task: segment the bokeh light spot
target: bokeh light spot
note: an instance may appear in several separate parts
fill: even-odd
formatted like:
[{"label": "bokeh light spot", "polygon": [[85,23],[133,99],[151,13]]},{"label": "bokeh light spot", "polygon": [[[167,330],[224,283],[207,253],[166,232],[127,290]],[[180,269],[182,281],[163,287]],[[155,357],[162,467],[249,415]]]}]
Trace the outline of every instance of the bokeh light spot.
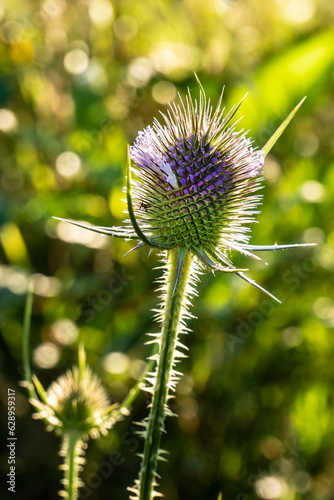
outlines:
[{"label": "bokeh light spot", "polygon": [[117,39],[123,42],[127,42],[132,40],[137,34],[138,28],[136,20],[132,16],[124,15],[117,18],[114,23],[114,32]]},{"label": "bokeh light spot", "polygon": [[39,273],[33,274],[34,284],[34,293],[41,296],[48,297],[54,297],[60,294],[61,288],[61,283],[58,278],[45,276]]},{"label": "bokeh light spot", "polygon": [[181,43],[172,43],[164,44],[162,43],[154,49],[151,55],[151,59],[156,70],[157,71],[167,74],[176,72],[180,75],[180,70],[186,70],[186,72],[196,70],[199,64],[202,55],[199,48],[189,45]]},{"label": "bokeh light spot", "polygon": [[50,18],[54,18],[60,16],[62,13],[64,9],[64,4],[63,0],[44,0],[42,7],[44,11]]},{"label": "bokeh light spot", "polygon": [[60,358],[60,351],[58,347],[54,344],[50,342],[44,342],[35,349],[33,355],[33,360],[35,364],[39,367],[44,369],[48,369],[52,368],[57,365]]},{"label": "bokeh light spot", "polygon": [[125,118],[128,114],[129,112],[129,108],[127,102],[117,95],[116,95],[109,97],[107,100],[107,104],[108,110],[110,117],[114,119],[115,120],[121,120]]},{"label": "bokeh light spot", "polygon": [[110,2],[106,0],[94,0],[89,6],[89,13],[90,17],[94,24],[99,25],[108,25],[113,21],[114,17],[114,13],[113,8]]},{"label": "bokeh light spot", "polygon": [[108,87],[109,83],[108,75],[105,69],[97,59],[91,59],[90,63],[84,76],[85,81],[87,82],[94,92],[100,93],[104,91]]},{"label": "bokeh light spot", "polygon": [[334,318],[334,300],[329,297],[320,297],[315,300],[315,301],[313,305],[313,309],[315,313],[319,318],[324,320]]},{"label": "bokeh light spot", "polygon": [[13,273],[9,278],[7,283],[8,285],[8,289],[14,293],[17,294],[22,294],[27,290],[28,286],[28,278],[22,273]]},{"label": "bokeh light spot", "polygon": [[322,244],[325,240],[325,234],[323,230],[321,228],[317,227],[311,227],[304,231],[303,236],[303,241],[306,243],[311,243]]},{"label": "bokeh light spot", "polygon": [[11,44],[16,42],[20,39],[22,32],[22,27],[18,22],[14,21],[8,21],[2,25],[0,32],[2,40],[7,44]]},{"label": "bokeh light spot", "polygon": [[282,170],[278,162],[273,157],[269,155],[266,159],[264,166],[264,176],[265,178],[269,183],[274,185],[278,182],[282,175]]},{"label": "bokeh light spot", "polygon": [[108,208],[108,204],[106,200],[101,196],[90,196],[87,200],[87,213],[95,217],[101,217],[107,214]]},{"label": "bokeh light spot", "polygon": [[15,115],[11,110],[3,108],[4,109],[0,109],[0,131],[7,133],[14,131],[17,127],[17,120]]},{"label": "bokeh light spot", "polygon": [[81,74],[88,68],[89,62],[89,58],[87,54],[84,50],[80,49],[73,49],[66,54],[64,58],[64,66],[68,73],[75,75]]},{"label": "bokeh light spot", "polygon": [[306,471],[298,471],[294,476],[294,481],[296,489],[299,493],[306,493],[310,490],[312,483],[310,476]]},{"label": "bokeh light spot", "polygon": [[275,476],[266,476],[261,478],[256,481],[255,486],[256,492],[259,497],[268,500],[274,500],[279,499],[286,489],[285,483],[279,478]]},{"label": "bokeh light spot", "polygon": [[150,60],[146,58],[138,58],[130,63],[128,70],[127,80],[130,85],[137,87],[141,87],[147,84],[150,79],[154,73],[154,69]]},{"label": "bokeh light spot", "polygon": [[316,153],[318,149],[319,145],[319,139],[315,134],[311,132],[307,132],[299,135],[296,139],[294,145],[296,151],[300,156],[305,157],[313,157]]},{"label": "bokeh light spot", "polygon": [[129,367],[129,360],[128,356],[123,353],[119,352],[114,352],[106,355],[103,359],[103,369],[109,373],[116,374],[121,374],[127,371]]},{"label": "bokeh light spot", "polygon": [[262,454],[269,460],[273,460],[280,456],[284,451],[284,447],[280,440],[278,440],[275,436],[269,435],[264,438],[261,442],[259,447]]},{"label": "bokeh light spot", "polygon": [[173,101],[176,97],[177,93],[176,88],[171,82],[165,81],[160,81],[153,86],[152,93],[153,99],[157,102],[161,104],[166,104]]},{"label": "bokeh light spot", "polygon": [[108,246],[108,239],[102,235],[89,230],[72,225],[66,222],[60,222],[57,227],[56,233],[59,238],[69,243],[75,243],[87,246],[93,248],[104,248]]},{"label": "bokeh light spot", "polygon": [[72,152],[64,152],[57,157],[56,162],[56,169],[58,173],[62,176],[66,178],[72,178],[78,175],[81,169],[81,162],[80,157],[76,154]]},{"label": "bokeh light spot", "polygon": [[294,327],[290,327],[282,331],[281,336],[281,340],[284,346],[288,348],[292,348],[297,346],[301,343],[303,339],[303,335],[301,330],[298,328]]},{"label": "bokeh light spot", "polygon": [[237,36],[238,38],[238,43],[242,52],[246,53],[251,52],[257,49],[259,45],[261,39],[258,31],[255,27],[251,26],[245,26],[238,30]]},{"label": "bokeh light spot", "polygon": [[139,381],[145,371],[147,364],[145,361],[139,359],[137,360],[132,361],[129,367],[129,373],[132,378]]},{"label": "bokeh light spot", "polygon": [[27,275],[23,272],[21,272],[11,267],[7,266],[0,266],[0,288],[7,288],[13,293],[18,294],[22,294],[26,292],[28,288],[29,279]]},{"label": "bokeh light spot", "polygon": [[285,5],[283,10],[286,18],[290,21],[294,23],[300,23],[298,24],[304,23],[308,21],[313,17],[315,10],[315,5],[313,0],[288,0]]},{"label": "bokeh light spot", "polygon": [[57,321],[52,325],[51,330],[51,335],[53,340],[62,345],[68,345],[72,344],[78,339],[79,331],[75,323],[68,319],[64,318]]},{"label": "bokeh light spot", "polygon": [[300,188],[300,192],[302,197],[307,201],[315,203],[320,203],[324,201],[326,197],[326,191],[324,186],[319,182],[315,180],[309,180],[302,184]]}]

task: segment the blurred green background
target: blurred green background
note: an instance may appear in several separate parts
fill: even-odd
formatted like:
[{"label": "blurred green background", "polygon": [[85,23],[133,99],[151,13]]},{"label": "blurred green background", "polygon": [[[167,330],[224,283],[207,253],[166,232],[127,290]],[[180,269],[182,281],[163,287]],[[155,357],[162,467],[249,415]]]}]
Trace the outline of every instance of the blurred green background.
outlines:
[{"label": "blurred green background", "polygon": [[[234,263],[251,268],[249,275],[283,300],[280,306],[238,278],[230,275],[202,275],[193,309],[192,333],[184,339],[190,350],[181,367],[184,375],[171,406],[180,418],[169,420],[162,446],[170,452],[169,463],[160,465],[161,489],[167,500],[215,500],[222,489],[226,500],[274,499],[291,500],[329,500],[334,498],[333,338],[334,316],[333,284],[334,253],[333,201],[334,193],[333,129],[334,117],[334,4],[329,0],[276,0],[269,2],[250,0],[112,0],[43,0],[1,0],[0,5],[0,170],[0,229],[1,423],[4,428],[0,461],[2,474],[8,474],[6,439],[7,387],[16,389],[17,419],[17,499],[56,499],[60,481],[58,439],[35,420],[23,389],[17,385],[22,378],[21,352],[23,313],[29,277],[33,275],[36,281],[31,344],[33,368],[45,387],[76,362],[78,340],[84,341],[90,366],[100,375],[113,401],[120,401],[138,378],[150,349],[144,333],[157,331],[150,311],[157,303],[154,280],[159,276],[157,256],[144,249],[122,256],[133,244],[83,231],[55,220],[51,216],[71,218],[105,226],[121,224],[125,205],[122,193],[127,144],[180,94],[184,95],[188,86],[198,95],[193,71],[197,72],[208,95],[215,103],[224,84],[227,108],[250,91],[238,116],[244,115],[240,127],[248,129],[260,148],[299,100],[307,94],[307,100],[266,160],[263,210],[253,228],[252,244],[316,242],[318,247],[265,255],[268,266],[233,255]],[[83,478],[86,483],[81,499],[127,499],[126,486],[131,486],[138,473],[139,459],[135,455],[144,445],[134,436],[132,423],[146,416],[147,397],[142,393],[135,403],[130,417],[115,426],[108,438],[90,443]],[[110,468],[110,451],[118,449],[120,460]],[[12,498],[3,477],[0,498]],[[101,461],[105,467],[95,476]]]}]

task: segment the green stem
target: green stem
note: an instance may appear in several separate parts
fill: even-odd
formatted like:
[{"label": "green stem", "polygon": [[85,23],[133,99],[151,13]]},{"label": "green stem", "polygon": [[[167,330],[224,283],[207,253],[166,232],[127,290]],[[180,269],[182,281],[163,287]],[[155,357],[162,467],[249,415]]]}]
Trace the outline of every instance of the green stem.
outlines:
[{"label": "green stem", "polygon": [[64,485],[65,495],[64,495],[67,500],[76,500],[78,497],[78,487],[82,485],[79,479],[79,472],[81,469],[81,464],[85,461],[81,456],[83,453],[83,443],[80,437],[80,433],[74,428],[66,433],[63,444],[63,448],[61,454],[65,456],[65,463],[63,468],[65,472],[65,476],[63,481]]},{"label": "green stem", "polygon": [[[139,482],[139,500],[150,500],[155,496],[154,492],[157,464],[159,458],[161,434],[164,430],[164,419],[168,410],[167,405],[169,390],[175,379],[173,375],[173,365],[175,361],[178,333],[180,333],[180,321],[185,308],[184,302],[191,269],[192,255],[188,252],[181,254],[182,249],[176,248],[169,252],[169,270],[166,283],[167,287],[163,314],[162,331],[160,339],[160,350],[158,356],[158,362],[151,409],[148,419],[146,437]],[[180,271],[180,261],[182,266]],[[174,289],[177,280],[177,285]]]},{"label": "green stem", "polygon": [[33,299],[33,291],[34,283],[31,281],[29,285],[27,296],[24,316],[23,335],[23,354],[24,376],[29,397],[37,399],[37,397],[32,380],[30,362],[30,354],[29,350],[30,346],[30,334],[31,318]]}]

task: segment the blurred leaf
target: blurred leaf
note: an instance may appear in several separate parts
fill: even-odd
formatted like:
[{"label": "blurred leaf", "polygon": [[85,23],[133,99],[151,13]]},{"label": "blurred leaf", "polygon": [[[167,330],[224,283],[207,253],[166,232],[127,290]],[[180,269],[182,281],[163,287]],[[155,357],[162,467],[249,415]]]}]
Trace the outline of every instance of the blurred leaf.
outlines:
[{"label": "blurred leaf", "polygon": [[8,222],[2,226],[0,233],[0,239],[7,258],[10,263],[15,265],[19,264],[28,265],[29,263],[29,259],[25,242],[17,225],[11,222]]},{"label": "blurred leaf", "polygon": [[291,414],[292,418],[300,437],[301,446],[304,453],[309,455],[318,451],[320,444],[329,428],[329,424],[331,420],[331,413],[328,407],[328,389],[325,385],[316,384],[307,390],[297,393]]},{"label": "blurred leaf", "polygon": [[260,125],[269,120],[273,120],[275,114],[279,117],[277,121],[282,121],[293,102],[314,91],[315,86],[319,85],[325,77],[330,78],[330,72],[334,62],[334,54],[332,48],[334,44],[334,30],[332,28],[321,33],[317,33],[301,42],[297,45],[293,45],[286,49],[280,54],[263,65],[254,76],[254,85],[249,82],[229,92],[229,102],[235,104],[247,91],[251,92],[242,106],[243,117],[241,126],[251,129],[253,134]]}]

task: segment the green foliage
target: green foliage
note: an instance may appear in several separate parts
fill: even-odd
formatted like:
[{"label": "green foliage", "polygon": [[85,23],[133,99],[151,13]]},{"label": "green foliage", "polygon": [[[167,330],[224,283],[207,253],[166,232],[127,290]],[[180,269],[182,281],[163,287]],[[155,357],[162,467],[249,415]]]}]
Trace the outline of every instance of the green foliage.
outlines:
[{"label": "green foliage", "polygon": [[[180,418],[167,421],[169,464],[162,467],[161,489],[168,500],[216,500],[220,491],[227,500],[251,500],[266,497],[275,487],[282,499],[325,500],[333,497],[333,390],[334,312],[333,289],[334,236],[333,221],[334,175],[332,126],[334,121],[333,84],[333,5],[325,0],[259,2],[244,0],[236,2],[200,1],[79,1],[75,2],[6,0],[0,3],[0,187],[0,268],[1,386],[16,388],[17,434],[17,498],[56,500],[59,481],[57,450],[59,443],[29,416],[31,411],[18,381],[24,378],[21,355],[24,310],[29,277],[35,275],[37,297],[34,302],[31,334],[32,368],[45,388],[75,363],[78,340],[85,342],[88,363],[103,381],[112,401],[121,401],[142,374],[150,346],[144,346],[145,332],[157,332],[149,311],[157,305],[155,290],[157,255],[141,249],[122,257],[133,245],[54,220],[53,216],[75,219],[100,226],[120,225],[126,204],[121,201],[127,146],[178,91],[184,96],[188,86],[197,93],[196,72],[215,105],[224,84],[227,110],[249,91],[238,116],[244,115],[239,127],[250,128],[257,147],[262,147],[304,94],[308,97],[266,159],[263,209],[252,229],[251,244],[318,242],[318,248],[261,254],[269,263],[268,267],[236,254],[232,256],[237,268],[250,268],[250,276],[281,300],[281,306],[235,276],[203,274],[193,311],[197,319],[190,322],[194,333],[181,340],[189,346],[189,357],[181,362],[184,376],[177,387],[172,409]],[[141,450],[129,421],[139,421],[147,414],[145,394],[133,404],[132,414],[111,431],[112,454],[99,439],[91,443],[87,453],[87,464],[82,474],[85,498],[125,498],[125,486],[135,480],[140,462],[134,455]],[[6,426],[6,390],[2,396],[1,423]],[[7,451],[4,447],[1,469],[7,475]],[[4,498],[9,495],[3,482]]]}]

